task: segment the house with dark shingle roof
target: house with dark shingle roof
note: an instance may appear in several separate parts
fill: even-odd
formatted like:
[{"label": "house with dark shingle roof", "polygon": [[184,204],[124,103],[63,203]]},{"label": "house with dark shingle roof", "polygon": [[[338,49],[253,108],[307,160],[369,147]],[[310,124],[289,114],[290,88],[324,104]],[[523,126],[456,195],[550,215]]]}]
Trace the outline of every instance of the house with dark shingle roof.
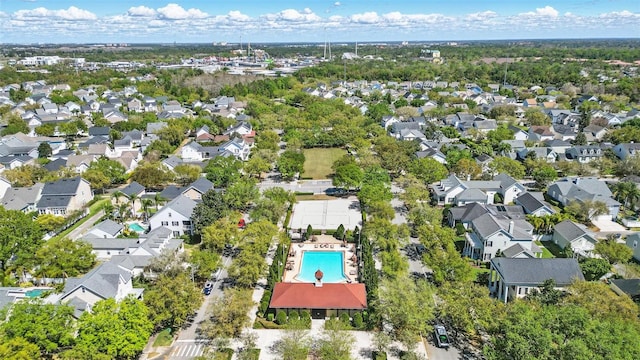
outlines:
[{"label": "house with dark shingle roof", "polygon": [[87,233],[91,236],[95,236],[99,238],[115,238],[123,232],[124,226],[110,219],[106,219],[92,227]]},{"label": "house with dark shingle roof", "polygon": [[522,298],[541,287],[546,280],[554,280],[556,285],[556,289],[563,289],[570,285],[576,281],[585,281],[580,267],[576,259],[560,258],[545,259],[537,258],[495,258],[491,260],[489,276],[489,290],[492,295],[506,303],[517,298]]},{"label": "house with dark shingle roof", "polygon": [[44,184],[40,198],[36,206],[39,214],[49,214],[65,216],[74,211],[82,209],[89,202],[93,199],[93,191],[91,190],[89,182],[79,177],[62,179],[52,182],[48,182]]},{"label": "house with dark shingle roof", "polygon": [[539,192],[534,193],[532,192],[524,192],[514,200],[515,204],[521,205],[525,212],[528,214],[536,216],[543,216],[550,215],[556,213],[552,206],[545,201],[544,202],[543,194]]},{"label": "house with dark shingle roof", "polygon": [[523,219],[513,218],[497,215],[488,212],[472,220],[470,226],[470,231],[465,233],[465,245],[463,251],[463,255],[484,261],[488,261],[495,257],[499,252],[502,252],[516,244],[520,244],[525,249],[531,252],[531,256],[535,257],[540,250],[533,242],[533,226]]},{"label": "house with dark shingle roof", "polygon": [[640,303],[640,279],[634,278],[636,279],[612,279],[610,282],[612,290],[621,296],[627,296],[631,298],[635,303]]},{"label": "house with dark shingle roof", "polygon": [[563,249],[569,246],[574,253],[584,257],[593,257],[592,252],[594,251],[597,240],[595,235],[585,227],[575,223],[570,220],[564,220],[554,226],[553,242]]},{"label": "house with dark shingle roof", "polygon": [[620,209],[620,203],[612,198],[612,193],[605,182],[593,177],[585,177],[583,178],[565,178],[558,180],[549,186],[546,193],[550,198],[559,202],[564,206],[573,201],[583,202],[586,201],[599,201],[605,203],[608,209],[608,213],[600,216],[615,220]]}]

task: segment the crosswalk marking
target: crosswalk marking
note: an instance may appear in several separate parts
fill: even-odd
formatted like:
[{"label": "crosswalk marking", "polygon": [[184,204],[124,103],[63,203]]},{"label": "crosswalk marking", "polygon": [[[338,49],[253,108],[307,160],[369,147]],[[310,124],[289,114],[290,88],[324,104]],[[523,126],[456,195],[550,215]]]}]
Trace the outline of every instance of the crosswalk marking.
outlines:
[{"label": "crosswalk marking", "polygon": [[190,359],[194,358],[203,354],[204,350],[204,344],[199,344],[189,343],[191,344],[178,345],[174,347],[169,355],[169,359],[174,360],[183,360]]}]

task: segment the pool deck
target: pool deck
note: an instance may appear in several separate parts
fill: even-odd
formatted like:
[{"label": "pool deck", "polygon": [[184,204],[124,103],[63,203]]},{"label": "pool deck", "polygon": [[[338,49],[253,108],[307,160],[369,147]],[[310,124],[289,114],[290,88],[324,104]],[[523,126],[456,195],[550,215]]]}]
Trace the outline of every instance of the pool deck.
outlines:
[{"label": "pool deck", "polygon": [[302,255],[303,251],[342,251],[344,254],[344,272],[348,279],[344,283],[358,283],[357,264],[351,260],[355,253],[355,244],[349,243],[344,247],[342,242],[329,235],[316,235],[317,241],[308,241],[300,243],[292,243],[287,259],[283,276],[283,282],[293,282],[298,283],[303,282],[294,278],[299,274],[302,261]]}]

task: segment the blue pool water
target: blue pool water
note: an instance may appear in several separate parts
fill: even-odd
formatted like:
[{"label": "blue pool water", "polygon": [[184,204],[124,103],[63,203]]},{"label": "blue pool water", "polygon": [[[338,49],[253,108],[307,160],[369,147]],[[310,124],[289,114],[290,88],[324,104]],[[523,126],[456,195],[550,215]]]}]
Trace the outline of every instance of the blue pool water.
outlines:
[{"label": "blue pool water", "polygon": [[136,232],[145,232],[146,230],[145,228],[140,225],[136,223],[131,223],[133,224],[129,224],[129,229]]},{"label": "blue pool water", "polygon": [[315,273],[319,268],[323,273],[322,281],[325,283],[337,283],[348,279],[344,274],[344,265],[343,252],[339,251],[303,251],[302,256],[302,262],[299,274],[296,276],[297,280],[305,282],[315,282]]},{"label": "blue pool water", "polygon": [[30,298],[34,298],[38,297],[48,289],[33,289],[25,292],[25,297]]}]

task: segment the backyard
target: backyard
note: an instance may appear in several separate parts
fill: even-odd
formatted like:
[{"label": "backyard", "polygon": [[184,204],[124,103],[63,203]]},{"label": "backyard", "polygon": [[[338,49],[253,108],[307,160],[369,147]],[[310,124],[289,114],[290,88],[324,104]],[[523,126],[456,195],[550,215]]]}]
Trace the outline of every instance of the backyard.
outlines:
[{"label": "backyard", "polygon": [[313,148],[304,150],[305,159],[303,177],[313,179],[327,179],[333,172],[331,168],[334,162],[346,154],[345,149],[333,148]]}]

